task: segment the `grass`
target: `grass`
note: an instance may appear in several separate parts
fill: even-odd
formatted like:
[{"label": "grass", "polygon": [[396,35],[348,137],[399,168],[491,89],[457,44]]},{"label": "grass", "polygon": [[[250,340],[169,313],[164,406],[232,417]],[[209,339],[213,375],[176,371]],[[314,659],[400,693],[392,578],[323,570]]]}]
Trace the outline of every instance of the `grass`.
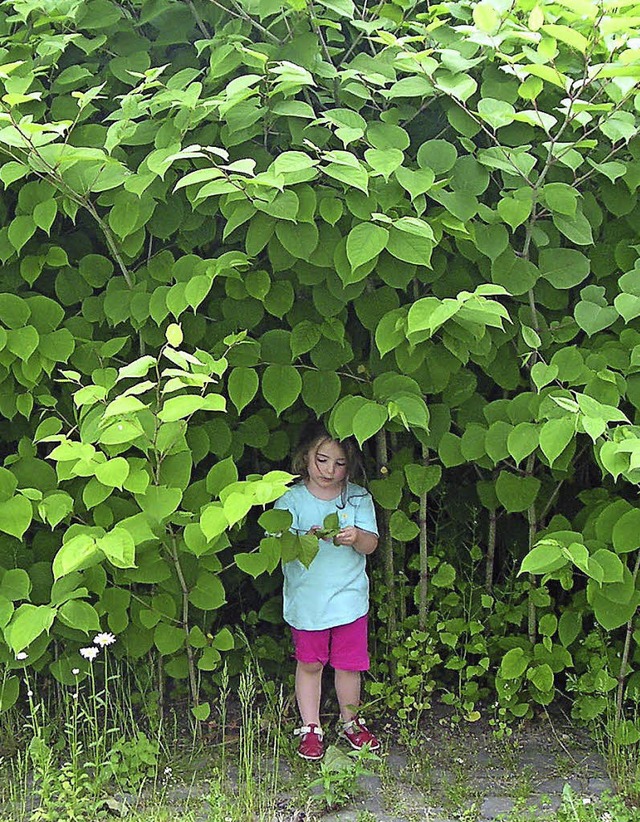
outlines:
[{"label": "grass", "polygon": [[640,806],[640,710],[636,704],[629,715],[620,717],[615,710],[615,706],[611,705],[603,723],[597,728],[596,735],[599,750],[607,763],[607,769],[616,788],[623,798],[632,806]]},{"label": "grass", "polygon": [[205,748],[195,741],[188,722],[173,712],[174,723],[150,722],[143,702],[135,707],[129,699],[122,670],[110,675],[105,667],[98,677],[97,663],[90,659],[87,679],[68,688],[61,686],[43,696],[36,681],[28,682],[27,723],[17,710],[1,716],[0,739],[13,744],[3,745],[4,758],[0,758],[0,819],[4,822],[92,822],[115,815],[148,822],[206,817],[207,822],[241,822],[276,819],[282,791],[288,788],[281,761],[283,693],[264,681],[261,672],[250,670],[241,675],[235,699],[239,712],[236,724],[228,715],[230,688],[226,676],[218,699],[217,737]]},{"label": "grass", "polygon": [[[640,822],[640,812],[626,803],[638,795],[638,743],[631,731],[638,725],[606,726],[600,745],[621,788],[620,796],[583,797],[566,787],[558,810],[536,791],[538,775],[532,765],[522,765],[523,741],[518,733],[482,736],[476,727],[438,725],[430,731],[396,722],[380,723],[380,735],[394,745],[380,757],[348,754],[331,743],[323,763],[307,763],[297,758],[288,727],[288,704],[281,687],[265,680],[259,666],[251,663],[233,686],[224,673],[205,735],[199,741],[192,733],[186,708],[159,714],[155,692],[141,670],[136,671],[139,699],[134,705],[126,670],[98,668],[102,658],[88,663],[86,676],[70,684],[47,690],[37,680],[29,681],[26,715],[12,709],[0,717],[0,822],[96,822],[119,814],[134,822],[293,822],[297,819],[319,820],[327,811],[347,807],[356,810],[358,822],[376,822],[375,813],[367,807],[372,799],[407,822],[420,822],[437,814],[465,822],[478,821],[487,794],[499,794],[511,803],[502,820],[508,822]],[[575,774],[576,762],[567,749],[555,754],[549,749],[550,767],[557,760],[553,778],[566,779]],[[380,787],[366,783],[375,796],[361,795],[362,776],[377,773]],[[491,762],[498,766],[493,784]]]},{"label": "grass", "polygon": [[[492,808],[502,822],[640,822],[640,809],[634,806],[635,797],[628,790],[636,786],[638,745],[616,746],[617,759],[607,761],[608,767],[617,766],[620,774],[619,793],[598,796],[574,791],[565,780],[578,778],[586,788],[589,776],[597,775],[592,769],[593,761],[579,745],[574,749],[570,733],[552,734],[556,744],[548,744],[549,732],[543,724],[538,724],[540,751],[544,751],[542,770],[522,758],[529,754],[533,729],[500,735],[482,734],[469,727],[455,730],[447,725],[448,732],[432,739],[433,730],[404,737],[404,766],[391,767],[385,762],[380,771],[385,811],[410,821],[425,820],[425,815],[474,822],[482,816],[485,799],[495,797],[504,799],[504,810]],[[562,796],[541,793],[542,783],[552,782],[565,785]],[[631,740],[630,725],[625,725],[625,735],[613,736],[608,742]],[[412,802],[417,793],[422,800],[420,809]],[[481,744],[486,747],[479,757]]]}]

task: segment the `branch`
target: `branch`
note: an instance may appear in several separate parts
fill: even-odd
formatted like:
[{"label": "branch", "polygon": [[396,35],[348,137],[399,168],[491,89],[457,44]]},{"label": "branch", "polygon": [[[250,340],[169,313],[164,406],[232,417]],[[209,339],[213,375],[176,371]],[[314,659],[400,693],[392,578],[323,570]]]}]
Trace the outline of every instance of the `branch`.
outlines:
[{"label": "branch", "polygon": [[[562,487],[566,480],[566,478],[560,480],[556,485],[539,517],[539,522],[545,522],[546,517],[557,498]],[[574,464],[577,462],[589,447],[588,442],[573,459]]]},{"label": "branch", "polygon": [[210,39],[212,38],[212,34],[208,30],[202,19],[199,14],[194,4],[193,0],[186,0],[198,28],[205,38]]},{"label": "branch", "polygon": [[80,196],[79,201],[94,219],[102,231],[108,246],[117,263],[122,275],[131,290],[134,285],[133,279],[121,255],[112,231],[95,209],[95,207],[90,200],[84,200]]},{"label": "branch", "polygon": [[[629,660],[633,631],[634,621],[638,608],[627,622],[624,647],[620,665],[616,698],[616,721],[621,722],[623,718],[623,711],[624,689],[626,678],[626,670]],[[638,551],[634,568],[632,575],[634,584],[634,589],[640,569],[640,551]]]},{"label": "branch", "polygon": [[307,8],[309,15],[310,24],[314,33],[320,42],[323,53],[327,62],[336,72],[336,76],[333,80],[333,89],[334,97],[337,99],[339,95],[339,83],[337,75],[337,68],[334,63],[326,41],[320,27],[318,26],[313,5],[313,0],[307,0]]},{"label": "branch", "polygon": [[235,11],[233,11],[229,8],[216,0],[209,0],[212,4],[222,11],[237,19],[241,19],[248,23],[259,31],[268,39],[272,42],[282,46],[282,42],[270,31],[255,20],[241,8],[239,8],[234,2],[233,4]]},{"label": "branch", "polygon": [[34,172],[43,178],[49,177],[55,182],[59,190],[79,206],[88,211],[98,225],[104,236],[107,244],[116,261],[129,288],[133,288],[133,279],[120,253],[112,231],[97,212],[94,205],[90,199],[80,194],[67,184],[65,180],[60,176],[56,168],[44,159],[37,149],[30,137],[21,130],[11,111],[10,113],[12,123],[28,145],[33,153],[47,170],[47,175],[40,172]]}]

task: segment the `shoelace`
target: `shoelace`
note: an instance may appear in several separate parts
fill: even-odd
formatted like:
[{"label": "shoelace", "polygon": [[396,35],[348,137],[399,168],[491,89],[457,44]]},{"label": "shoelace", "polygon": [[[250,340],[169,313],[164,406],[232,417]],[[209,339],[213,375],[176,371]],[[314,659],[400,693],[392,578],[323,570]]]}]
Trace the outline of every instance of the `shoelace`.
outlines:
[{"label": "shoelace", "polygon": [[294,735],[304,735],[309,733],[313,733],[317,735],[322,742],[324,734],[321,728],[314,726],[303,726],[294,730]]},{"label": "shoelace", "polygon": [[348,722],[343,724],[343,729],[345,732],[353,730],[357,733],[368,730],[362,721],[356,718],[351,720]]}]

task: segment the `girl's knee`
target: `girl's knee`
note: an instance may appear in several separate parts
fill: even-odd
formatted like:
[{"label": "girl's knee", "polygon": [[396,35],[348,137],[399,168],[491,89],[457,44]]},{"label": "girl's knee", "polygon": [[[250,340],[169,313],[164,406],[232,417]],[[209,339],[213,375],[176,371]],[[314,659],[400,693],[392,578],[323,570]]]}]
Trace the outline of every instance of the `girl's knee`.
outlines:
[{"label": "girl's knee", "polygon": [[298,668],[306,673],[315,674],[322,672],[324,667],[323,663],[319,662],[306,663],[298,661]]}]

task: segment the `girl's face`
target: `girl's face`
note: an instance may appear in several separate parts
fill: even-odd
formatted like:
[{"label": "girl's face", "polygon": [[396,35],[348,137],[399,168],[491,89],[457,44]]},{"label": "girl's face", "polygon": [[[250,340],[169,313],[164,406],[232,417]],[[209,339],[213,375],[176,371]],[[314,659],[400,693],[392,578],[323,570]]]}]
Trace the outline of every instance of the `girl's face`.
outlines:
[{"label": "girl's face", "polygon": [[341,494],[347,475],[347,463],[346,456],[340,444],[333,440],[327,439],[310,448],[306,457],[308,477],[307,486],[311,493],[323,499],[331,499]]}]

